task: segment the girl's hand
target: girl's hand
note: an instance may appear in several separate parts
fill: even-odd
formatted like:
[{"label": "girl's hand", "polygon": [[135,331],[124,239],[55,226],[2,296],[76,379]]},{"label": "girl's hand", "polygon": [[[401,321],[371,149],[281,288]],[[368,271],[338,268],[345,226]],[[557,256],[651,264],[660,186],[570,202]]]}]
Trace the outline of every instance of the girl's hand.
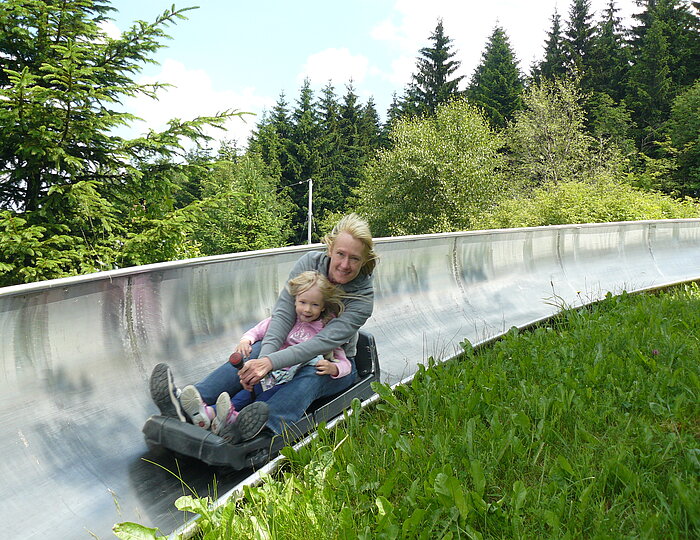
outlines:
[{"label": "girl's hand", "polygon": [[240,341],[235,350],[237,352],[241,353],[244,357],[248,357],[252,351],[252,344],[250,340],[245,338]]},{"label": "girl's hand", "polygon": [[316,368],[316,375],[323,375],[338,376],[339,370],[336,364],[332,362],[325,359],[322,359],[317,361]]}]

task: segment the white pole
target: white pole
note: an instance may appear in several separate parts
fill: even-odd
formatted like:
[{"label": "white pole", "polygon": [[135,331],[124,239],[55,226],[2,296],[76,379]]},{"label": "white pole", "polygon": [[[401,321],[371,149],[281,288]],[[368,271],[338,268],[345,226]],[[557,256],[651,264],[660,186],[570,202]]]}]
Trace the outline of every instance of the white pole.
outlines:
[{"label": "white pole", "polygon": [[313,185],[313,181],[311,178],[307,181],[309,182],[308,201],[308,244],[312,244],[312,199]]}]

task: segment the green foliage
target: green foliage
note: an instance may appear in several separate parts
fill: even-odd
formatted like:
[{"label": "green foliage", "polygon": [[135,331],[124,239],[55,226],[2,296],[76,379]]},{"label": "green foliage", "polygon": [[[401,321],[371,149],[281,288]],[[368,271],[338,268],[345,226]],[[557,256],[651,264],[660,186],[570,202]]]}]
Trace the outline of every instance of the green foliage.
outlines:
[{"label": "green foliage", "polygon": [[290,232],[290,215],[291,201],[282,193],[278,193],[278,180],[270,175],[259,157],[254,155],[245,155],[235,162],[221,161],[212,164],[207,178],[202,185],[201,217],[193,232],[193,237],[198,243],[202,252],[211,255],[271,248],[284,246]]},{"label": "green foliage", "polygon": [[167,37],[163,28],[182,18],[189,8],[167,10],[151,24],[139,20],[116,40],[105,35],[100,26],[112,9],[107,1],[60,2],[56,0],[30,2],[7,0],[0,5],[0,168],[0,209],[4,209],[0,241],[4,248],[0,260],[0,282],[5,285],[198,255],[198,245],[189,238],[200,213],[201,200],[188,207],[176,208],[177,178],[184,141],[207,141],[206,127],[222,127],[226,119],[242,114],[230,111],[186,121],[173,118],[165,131],[127,140],[113,134],[114,128],[127,124],[135,117],[118,110],[124,96],[146,95],[154,98],[161,85],[141,85],[131,79]]},{"label": "green foliage", "polygon": [[540,226],[563,224],[625,221],[653,219],[688,218],[700,218],[700,204],[691,199],[678,200],[662,194],[644,191],[622,183],[602,180],[596,183],[570,181],[536,188],[529,195],[503,201],[494,209],[480,216],[475,225],[484,229]]},{"label": "green foliage", "polygon": [[358,189],[357,210],[369,220],[373,233],[378,236],[428,233],[468,229],[476,215],[504,196],[505,187],[497,171],[501,161],[499,153],[501,142],[475,107],[462,100],[439,106],[434,117],[405,119],[397,122],[392,132],[393,149],[378,152],[378,157],[367,165],[364,177]]},{"label": "green foliage", "polygon": [[671,144],[679,152],[675,161],[678,165],[678,171],[676,177],[682,194],[700,198],[700,79],[694,85],[675,98],[668,124],[668,128]]},{"label": "green foliage", "polygon": [[421,48],[417,62],[416,71],[412,76],[412,81],[408,89],[402,106],[403,114],[414,115],[433,115],[440,104],[446,103],[460,95],[459,86],[462,76],[454,76],[455,71],[459,70],[460,62],[454,59],[455,54],[451,49],[452,40],[445,34],[441,18],[430,38],[433,46]]},{"label": "green foliage", "polygon": [[515,113],[515,122],[507,129],[507,144],[509,148],[510,172],[513,182],[526,187],[578,180],[593,181],[600,176],[608,176],[615,173],[619,166],[614,159],[615,154],[585,131],[585,114],[581,103],[582,95],[575,82],[566,79],[552,80],[544,79],[529,87],[523,97],[524,109]]},{"label": "green foliage", "polygon": [[516,57],[511,48],[507,35],[501,27],[496,25],[483,54],[481,62],[474,72],[466,94],[470,101],[484,109],[486,115],[495,127],[502,128],[512,119],[514,112],[522,107],[521,96],[524,88]]}]

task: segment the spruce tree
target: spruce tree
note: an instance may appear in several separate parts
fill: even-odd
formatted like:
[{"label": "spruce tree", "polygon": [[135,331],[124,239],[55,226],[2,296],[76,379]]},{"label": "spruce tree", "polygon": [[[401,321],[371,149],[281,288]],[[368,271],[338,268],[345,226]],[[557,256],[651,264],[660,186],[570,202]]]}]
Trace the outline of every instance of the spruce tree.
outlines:
[{"label": "spruce tree", "polygon": [[533,77],[537,80],[544,78],[549,79],[560,78],[566,75],[567,71],[566,67],[567,61],[561,25],[561,17],[556,8],[552,17],[552,23],[545,46],[545,53],[544,58],[540,64],[533,70]]},{"label": "spruce tree", "polygon": [[626,100],[633,112],[633,119],[636,125],[636,134],[637,144],[641,151],[650,156],[659,156],[659,149],[656,143],[663,138],[662,128],[670,112],[673,95],[673,84],[670,67],[669,46],[663,30],[663,21],[651,18],[651,27],[645,29],[637,52],[635,62],[630,71],[628,90]]},{"label": "spruce tree", "polygon": [[621,18],[616,14],[620,11],[616,6],[615,0],[609,0],[603,19],[597,28],[591,53],[589,78],[592,91],[599,93],[604,93],[611,97],[614,101],[619,103],[624,96],[631,57],[625,42],[625,34]]},{"label": "spruce tree", "polygon": [[594,30],[590,10],[590,0],[574,0],[570,9],[565,36],[565,51],[568,71],[579,79],[582,89],[590,90],[590,66],[593,43]]},{"label": "spruce tree", "polygon": [[470,85],[467,90],[467,96],[472,103],[483,109],[487,117],[494,127],[503,128],[521,106],[521,96],[523,89],[522,75],[507,36],[503,28],[496,26],[490,37],[480,63],[472,77]]},{"label": "spruce tree", "polygon": [[425,114],[434,115],[437,106],[460,94],[459,85],[464,76],[454,76],[461,63],[454,59],[455,53],[451,51],[452,39],[445,35],[442,19],[437,22],[435,30],[431,35],[432,46],[422,48],[416,66],[417,72],[413,74],[411,83],[408,88],[404,99],[406,112],[410,114]]},{"label": "spruce tree", "polygon": [[321,96],[316,106],[319,123],[319,150],[321,162],[317,181],[314,186],[314,215],[322,216],[341,207],[343,198],[341,193],[343,181],[342,174],[343,164],[343,142],[340,127],[340,108],[333,84],[329,81],[322,91]]}]

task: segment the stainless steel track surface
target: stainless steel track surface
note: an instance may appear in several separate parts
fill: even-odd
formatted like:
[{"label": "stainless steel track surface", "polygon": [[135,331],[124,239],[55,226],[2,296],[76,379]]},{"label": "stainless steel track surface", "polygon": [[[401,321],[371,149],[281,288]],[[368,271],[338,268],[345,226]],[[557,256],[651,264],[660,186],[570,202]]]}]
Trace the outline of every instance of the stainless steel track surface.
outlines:
[{"label": "stainless steel track surface", "polygon": [[[147,416],[157,411],[148,396],[148,375],[156,362],[169,361],[179,383],[194,382],[224,361],[243,331],[267,314],[295,261],[306,246],[161,264],[0,289],[0,450],[1,460],[0,513],[4,538],[110,538],[113,523],[131,520],[169,532],[187,521],[172,505],[183,490],[179,480],[149,460],[173,470],[201,495],[221,495],[244,478],[240,475],[220,476],[215,471],[190,460],[177,463],[170,455],[154,455],[147,450],[140,430]],[[392,385],[410,375],[429,355],[443,360],[456,354],[465,338],[476,344],[509,330],[552,316],[562,305],[575,306],[599,299],[609,292],[644,290],[700,278],[700,220],[656,221],[474,232],[385,239],[377,241],[381,261],[375,277],[376,307],[365,328],[376,336],[384,380]]]}]

